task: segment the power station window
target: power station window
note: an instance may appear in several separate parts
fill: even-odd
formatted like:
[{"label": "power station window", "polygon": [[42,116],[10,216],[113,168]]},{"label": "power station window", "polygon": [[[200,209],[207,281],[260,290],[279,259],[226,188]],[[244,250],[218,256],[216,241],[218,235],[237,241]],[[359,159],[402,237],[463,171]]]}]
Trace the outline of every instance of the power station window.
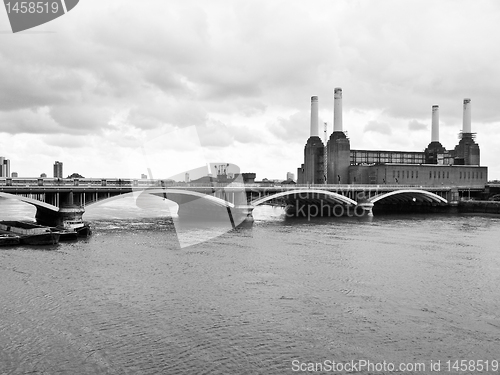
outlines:
[{"label": "power station window", "polygon": [[418,171],[416,171],[416,177],[418,180]]},{"label": "power station window", "polygon": [[460,172],[459,177],[461,180],[462,178],[462,172]]}]

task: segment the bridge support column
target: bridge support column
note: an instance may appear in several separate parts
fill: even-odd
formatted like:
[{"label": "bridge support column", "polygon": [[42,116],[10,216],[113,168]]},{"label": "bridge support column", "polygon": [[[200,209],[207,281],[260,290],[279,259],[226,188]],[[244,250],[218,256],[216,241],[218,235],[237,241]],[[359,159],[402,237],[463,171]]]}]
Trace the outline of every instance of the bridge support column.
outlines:
[{"label": "bridge support column", "polygon": [[373,216],[373,208],[374,204],[370,202],[366,202],[362,203],[358,203],[358,206],[363,208],[364,211],[367,216]]},{"label": "bridge support column", "polygon": [[83,207],[61,207],[58,211],[54,211],[47,209],[43,207],[37,207],[37,211],[35,217],[38,224],[53,227],[58,226],[62,226],[64,221],[81,221],[85,210]]}]

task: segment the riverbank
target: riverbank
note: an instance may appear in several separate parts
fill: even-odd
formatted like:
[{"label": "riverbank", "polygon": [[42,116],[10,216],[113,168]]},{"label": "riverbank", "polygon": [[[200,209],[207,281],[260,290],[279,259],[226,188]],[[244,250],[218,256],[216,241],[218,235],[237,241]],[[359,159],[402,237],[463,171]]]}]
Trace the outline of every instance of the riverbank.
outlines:
[{"label": "riverbank", "polygon": [[462,201],[458,202],[458,212],[463,213],[481,213],[496,214],[500,214],[500,201],[480,201],[471,200],[467,201]]}]

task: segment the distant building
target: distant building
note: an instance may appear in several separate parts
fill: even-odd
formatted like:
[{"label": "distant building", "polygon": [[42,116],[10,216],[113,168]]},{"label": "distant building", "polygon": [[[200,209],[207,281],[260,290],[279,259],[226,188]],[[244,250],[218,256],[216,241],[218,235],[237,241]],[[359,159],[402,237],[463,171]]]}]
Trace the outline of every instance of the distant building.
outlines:
[{"label": "distant building", "polygon": [[291,172],[287,172],[286,179],[287,180],[295,180],[295,175]]},{"label": "distant building", "polygon": [[5,158],[5,157],[0,156],[0,177],[9,177],[10,175],[10,160]]},{"label": "distant building", "polygon": [[43,174],[40,174],[41,179],[42,178],[46,178],[47,177],[46,173],[41,173]]},{"label": "distant building", "polygon": [[190,182],[190,177],[189,173],[185,173],[185,182],[188,183]]},{"label": "distant building", "polygon": [[146,179],[149,177],[145,174],[141,174],[141,179]]},{"label": "distant building", "polygon": [[13,178],[17,178],[18,177],[18,173],[16,172],[12,172],[11,177]]},{"label": "distant building", "polygon": [[63,178],[63,163],[58,161],[55,161],[53,168],[54,172],[53,174],[54,178]]}]

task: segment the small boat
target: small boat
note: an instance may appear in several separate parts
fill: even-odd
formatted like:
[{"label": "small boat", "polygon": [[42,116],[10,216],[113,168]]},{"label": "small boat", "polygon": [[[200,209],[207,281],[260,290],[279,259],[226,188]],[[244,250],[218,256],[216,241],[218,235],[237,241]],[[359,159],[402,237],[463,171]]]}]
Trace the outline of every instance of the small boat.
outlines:
[{"label": "small boat", "polygon": [[0,246],[8,246],[19,245],[20,243],[20,236],[14,235],[14,234],[0,233]]},{"label": "small boat", "polygon": [[72,230],[66,230],[61,228],[55,227],[50,227],[51,232],[60,234],[59,235],[59,240],[60,242],[77,240],[78,238],[78,234],[76,231]]},{"label": "small boat", "polygon": [[76,229],[75,229],[78,234],[79,237],[87,237],[91,235],[92,233],[90,226],[87,224],[85,224],[85,225]]},{"label": "small boat", "polygon": [[83,220],[64,220],[62,226],[61,226],[56,227],[62,230],[72,231],[76,232],[78,237],[85,237],[90,236],[92,232],[90,226],[82,221]]},{"label": "small boat", "polygon": [[20,242],[21,244],[36,245],[52,245],[58,243],[60,235],[56,232],[52,232],[50,228],[32,223],[19,221],[0,221],[0,229],[2,232],[19,236]]}]

